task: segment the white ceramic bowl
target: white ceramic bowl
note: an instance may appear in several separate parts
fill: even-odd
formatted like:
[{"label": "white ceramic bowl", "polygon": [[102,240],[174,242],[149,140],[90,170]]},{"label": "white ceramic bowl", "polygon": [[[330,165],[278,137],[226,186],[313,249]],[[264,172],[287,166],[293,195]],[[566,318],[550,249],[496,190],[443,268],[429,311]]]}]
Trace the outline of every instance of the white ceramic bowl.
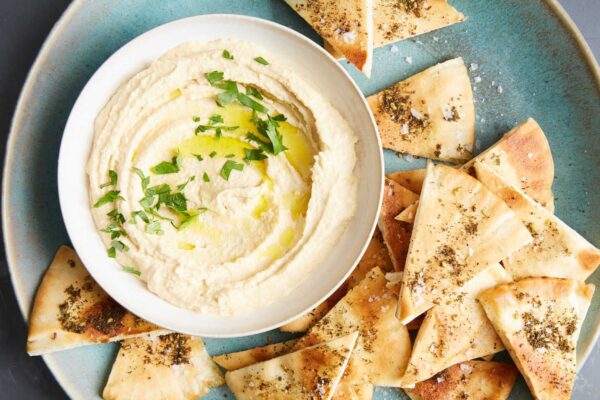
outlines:
[{"label": "white ceramic bowl", "polygon": [[[58,168],[58,179],[60,203],[68,233],[76,250],[94,279],[118,302],[137,315],[160,326],[187,334],[212,337],[230,337],[254,334],[278,327],[311,309],[335,290],[351,272],[363,253],[372,234],[379,211],[383,183],[383,157],[374,119],[362,94],[350,77],[328,53],[307,38],[279,24],[249,17],[233,15],[203,15],[179,20],[163,25],[141,35],[124,46],[109,58],[96,72],[84,88],[71,111],[62,140]],[[114,260],[107,257],[105,248],[93,222],[88,199],[88,181],[85,169],[93,138],[93,121],[110,97],[122,83],[167,51],[181,43],[193,40],[212,40],[226,37],[238,38],[253,42],[280,55],[304,76],[309,78],[343,115],[359,136],[357,147],[358,163],[355,171],[359,180],[358,211],[334,249],[320,266],[295,289],[282,299],[251,312],[226,318],[212,315],[204,315],[176,307],[164,301],[148,290],[143,282],[130,274],[124,273]]]}]

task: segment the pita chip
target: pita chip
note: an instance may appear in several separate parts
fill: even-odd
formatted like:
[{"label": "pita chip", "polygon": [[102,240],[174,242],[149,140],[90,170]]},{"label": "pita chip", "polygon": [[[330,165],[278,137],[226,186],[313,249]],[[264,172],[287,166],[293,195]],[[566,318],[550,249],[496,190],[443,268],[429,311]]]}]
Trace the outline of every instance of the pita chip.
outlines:
[{"label": "pita chip", "polygon": [[528,278],[517,282],[501,285],[483,292],[479,297],[480,302],[516,365],[525,379],[534,397],[539,400],[568,400],[571,396],[576,373],[576,346],[582,324],[588,309],[594,290],[594,286],[579,281],[554,278]]},{"label": "pita chip", "polygon": [[479,400],[506,400],[509,396],[518,374],[517,368],[513,364],[485,361],[468,361],[453,366],[427,380],[416,384],[414,389],[404,389],[411,400],[456,400],[460,399]]},{"label": "pita chip", "polygon": [[414,222],[414,218],[415,218],[418,206],[418,201],[415,202],[407,207],[397,215],[394,219],[398,221],[404,222],[409,224],[413,224]]},{"label": "pita chip", "polygon": [[481,272],[456,293],[452,295],[452,299],[434,307],[428,311],[415,340],[411,356],[402,381],[402,387],[413,387],[417,383],[427,379],[455,364],[496,353],[505,349],[476,298],[482,291],[511,281],[510,276],[499,264],[495,264]]},{"label": "pita chip", "polygon": [[[378,48],[394,42],[439,29],[466,20],[465,16],[448,4],[446,0],[431,0],[427,2],[416,1],[412,2],[405,2],[394,0],[373,0],[374,36],[374,47]],[[325,40],[325,49],[338,59],[344,56]]]},{"label": "pita chip", "polygon": [[348,335],[336,338],[330,341],[306,348],[266,361],[226,373],[225,381],[238,400],[263,398],[274,399],[330,399],[344,372],[358,336],[358,331]]},{"label": "pita chip", "polygon": [[410,354],[410,341],[407,328],[395,318],[394,309],[398,297],[386,288],[387,281],[383,273],[379,268],[375,268],[335,306],[332,310],[307,332],[305,336],[299,339],[295,346],[297,349],[324,342],[337,335],[341,335],[359,330],[360,335],[343,379],[344,382],[355,384],[370,383],[374,385],[389,386],[399,386],[407,362]]},{"label": "pita chip", "polygon": [[291,7],[326,41],[338,50],[353,64],[369,78],[372,65],[373,41],[373,11],[372,0],[286,0],[287,4]]},{"label": "pita chip", "polygon": [[398,307],[398,318],[405,324],[437,304],[441,304],[476,275],[530,242],[532,238],[527,229],[503,201],[474,178],[462,171],[443,165],[434,166],[430,162],[427,167],[427,173],[415,219],[406,263],[403,275],[403,280]]},{"label": "pita chip", "polygon": [[291,352],[293,346],[296,342],[296,340],[290,340],[285,342],[271,344],[256,348],[221,355],[213,357],[213,361],[226,370],[231,371],[239,369],[260,362],[269,360]]},{"label": "pita chip", "polygon": [[137,317],[126,310],[106,294],[88,273],[74,250],[66,246],[60,246],[52,263],[46,272],[38,289],[30,316],[27,343],[27,352],[31,355],[39,355],[90,344],[112,342],[143,335],[156,336],[170,332]]},{"label": "pita chip", "polygon": [[378,126],[384,148],[427,158],[458,163],[471,159],[475,135],[475,112],[470,80],[462,58],[456,58],[429,68],[372,96],[367,99]]},{"label": "pita chip", "polygon": [[600,263],[600,250],[594,246],[541,205],[532,199],[516,187],[511,185],[485,164],[475,163],[474,167],[479,180],[503,200],[517,215],[529,230],[533,238],[533,243],[520,249],[503,260],[504,266],[515,280],[533,276],[541,276],[583,280],[587,279],[596,269]]},{"label": "pita chip", "polygon": [[521,123],[506,134],[495,144],[466,164],[461,168],[468,169],[473,166],[475,162],[481,162],[492,169],[501,176],[510,184],[519,188],[526,194],[545,207],[552,213],[554,209],[553,195],[551,188],[554,178],[554,165],[552,156],[546,136],[535,120],[529,118]]},{"label": "pita chip", "polygon": [[305,332],[333,308],[342,297],[365,277],[368,272],[377,266],[385,272],[392,271],[394,268],[386,247],[383,241],[380,231],[377,228],[366,250],[357,266],[341,287],[322,303],[309,312],[293,321],[281,327],[280,330],[287,332]]},{"label": "pita chip", "polygon": [[425,177],[426,173],[426,168],[421,169],[402,171],[398,171],[387,174],[387,178],[388,178],[403,186],[416,194],[420,194]]},{"label": "pita chip", "polygon": [[222,385],[224,382],[219,369],[211,360],[200,338],[173,333],[155,338],[136,338],[123,341],[120,349],[103,392],[103,399],[108,400],[144,399],[149,400],[158,399],[193,400],[206,394],[210,388]]},{"label": "pita chip", "polygon": [[408,206],[418,200],[419,196],[395,182],[385,177],[382,205],[378,221],[378,225],[390,255],[395,271],[403,271],[412,229],[408,223],[394,219],[398,214]]}]

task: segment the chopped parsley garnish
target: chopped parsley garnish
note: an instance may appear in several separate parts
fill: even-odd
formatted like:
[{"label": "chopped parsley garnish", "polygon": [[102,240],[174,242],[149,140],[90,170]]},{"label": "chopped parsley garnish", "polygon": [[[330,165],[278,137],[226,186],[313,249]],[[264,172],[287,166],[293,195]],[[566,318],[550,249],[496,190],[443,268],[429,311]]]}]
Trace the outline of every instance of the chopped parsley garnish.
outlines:
[{"label": "chopped parsley garnish", "polygon": [[110,190],[97,201],[93,206],[94,208],[98,208],[106,204],[111,203],[117,200],[124,200],[124,198],[120,195],[120,191],[118,190]]},{"label": "chopped parsley garnish", "polygon": [[235,154],[231,153],[226,155],[225,154],[225,158],[231,158],[235,157]]},{"label": "chopped parsley garnish", "polygon": [[222,116],[217,114],[215,114],[209,117],[209,119],[210,123],[212,124],[223,123],[224,121]]},{"label": "chopped parsley garnish", "polygon": [[215,83],[224,79],[224,73],[220,71],[211,71],[213,72],[206,73],[205,76],[211,85],[214,85]]},{"label": "chopped parsley garnish", "polygon": [[189,178],[184,183],[177,185],[177,190],[179,191],[183,191],[189,182],[190,182],[194,181],[196,177],[194,176],[192,176]]},{"label": "chopped parsley garnish", "polygon": [[217,154],[217,153],[216,151],[212,151],[209,155],[210,158],[214,158]]},{"label": "chopped parsley garnish", "polygon": [[156,220],[146,225],[145,232],[149,234],[162,235],[164,234],[164,231],[162,230],[160,222]]},{"label": "chopped parsley garnish", "polygon": [[137,223],[136,217],[137,217],[147,224],[151,222],[150,221],[147,215],[144,211],[139,210],[137,211],[133,211],[131,214],[131,218],[130,223],[135,224]]},{"label": "chopped parsley garnish", "polygon": [[108,174],[109,176],[110,181],[100,185],[99,188],[102,188],[100,189],[110,186],[115,186],[117,183],[117,173],[113,170],[109,170]]},{"label": "chopped parsley garnish", "polygon": [[139,176],[141,180],[141,184],[142,190],[144,190],[145,191],[150,181],[150,177],[145,176],[142,170],[138,168],[133,168],[134,172]]},{"label": "chopped parsley garnish", "polygon": [[108,257],[113,258],[117,257],[116,256],[116,249],[114,247],[110,247],[107,251],[107,253]]},{"label": "chopped parsley garnish", "polygon": [[198,122],[202,119],[201,118],[197,116],[193,116],[192,118],[193,122]]},{"label": "chopped parsley garnish", "polygon": [[256,89],[254,87],[248,86],[246,88],[246,94],[253,97],[257,98],[259,100],[263,100],[264,98],[260,92]]},{"label": "chopped parsley garnish", "polygon": [[236,100],[241,104],[263,113],[267,113],[268,109],[263,105],[257,102],[244,93],[240,93],[236,82],[228,80],[223,80],[223,73],[218,71],[214,71],[205,75],[210,84],[214,87],[219,88],[225,91],[216,95],[216,102],[218,106],[223,107]]},{"label": "chopped parsley garnish", "polygon": [[194,157],[199,161],[203,161],[203,159],[202,155],[198,154],[193,154]]},{"label": "chopped parsley garnish", "polygon": [[273,118],[267,115],[266,119],[260,119],[257,115],[253,115],[253,120],[257,127],[258,131],[264,138],[258,136],[251,133],[247,133],[246,137],[249,141],[253,141],[259,145],[259,148],[268,153],[276,155],[288,149],[283,144],[283,138],[281,134],[278,130],[278,122]]},{"label": "chopped parsley garnish", "polygon": [[222,54],[223,58],[231,60],[235,59],[234,58],[234,57],[228,50],[224,49]]},{"label": "chopped parsley garnish", "polygon": [[245,155],[244,162],[245,160],[248,164],[250,161],[258,161],[262,160],[267,159],[267,156],[262,149],[244,149]]},{"label": "chopped parsley garnish", "polygon": [[237,98],[238,101],[243,105],[249,107],[254,110],[264,113],[265,113],[269,112],[267,108],[261,104],[257,102],[247,95],[242,93],[238,93]]},{"label": "chopped parsley garnish", "polygon": [[178,154],[172,158],[171,162],[164,161],[154,166],[150,169],[153,173],[158,175],[176,173],[180,171],[181,161],[181,156],[182,155]]},{"label": "chopped parsley garnish", "polygon": [[204,182],[210,182],[210,179],[207,173],[205,172],[204,171],[203,178]]},{"label": "chopped parsley garnish", "polygon": [[272,119],[279,122],[283,122],[287,121],[287,117],[283,114],[279,114],[277,115],[272,117]]},{"label": "chopped parsley garnish", "polygon": [[223,179],[228,180],[232,170],[235,170],[242,171],[245,165],[232,160],[227,160],[222,167],[220,171],[220,175]]},{"label": "chopped parsley garnish", "polygon": [[133,274],[139,276],[141,276],[141,272],[138,270],[132,267],[124,266],[122,266],[122,270],[125,272]]},{"label": "chopped parsley garnish", "polygon": [[254,60],[259,63],[263,65],[269,65],[269,62],[262,57],[260,55],[258,58],[257,56]]},{"label": "chopped parsley garnish", "polygon": [[125,251],[125,252],[129,250],[129,248],[126,244],[119,240],[112,240],[111,242],[111,246],[108,250],[108,256],[112,258],[116,258],[116,251]]}]

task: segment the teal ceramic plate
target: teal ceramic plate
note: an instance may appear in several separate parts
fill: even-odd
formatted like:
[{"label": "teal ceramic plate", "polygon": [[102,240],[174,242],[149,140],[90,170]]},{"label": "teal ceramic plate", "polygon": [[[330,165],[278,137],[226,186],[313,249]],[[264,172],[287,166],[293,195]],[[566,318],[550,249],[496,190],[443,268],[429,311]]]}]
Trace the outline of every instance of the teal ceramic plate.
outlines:
[{"label": "teal ceramic plate", "polygon": [[[369,81],[352,67],[343,63],[366,96],[438,62],[461,55],[467,64],[478,64],[472,75],[481,77],[481,82],[474,82],[477,114],[477,151],[481,151],[499,138],[501,134],[528,116],[534,117],[546,132],[554,154],[556,171],[555,189],[557,215],[596,245],[600,247],[600,156],[600,97],[598,69],[582,39],[558,5],[550,0],[506,0],[495,2],[468,0],[451,0],[452,4],[469,17],[468,22],[375,51],[373,76]],[[117,49],[136,36],[163,23],[194,15],[216,13],[245,14],[276,21],[319,41],[318,36],[281,0],[241,0],[237,1],[187,0],[154,1],[144,0],[80,1],[76,0],[52,31],[31,71],[18,105],[9,141],[4,174],[3,208],[6,249],[15,290],[23,313],[27,316],[37,286],[59,244],[69,243],[59,210],[56,180],[58,150],[65,122],[77,96],[94,71]],[[45,360],[66,392],[74,399],[99,398],[117,349],[117,345],[96,345],[46,356]],[[209,353],[214,354],[248,348],[288,337],[276,331],[237,339],[206,340]],[[600,293],[595,295],[577,347],[582,361],[591,350],[600,326]],[[386,170],[418,168],[422,162],[399,159],[393,152],[385,152]],[[511,395],[511,399],[531,399],[521,379]],[[377,388],[376,399],[404,398],[392,389]],[[224,398],[229,391],[223,387],[210,392],[208,399]],[[600,270],[588,280],[600,286]]]}]

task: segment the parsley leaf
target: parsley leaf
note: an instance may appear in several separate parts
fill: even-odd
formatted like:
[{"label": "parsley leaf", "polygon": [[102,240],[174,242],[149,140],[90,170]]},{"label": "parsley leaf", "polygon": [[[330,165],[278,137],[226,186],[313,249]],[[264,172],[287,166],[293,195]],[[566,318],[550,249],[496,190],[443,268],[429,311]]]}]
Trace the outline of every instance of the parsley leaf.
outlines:
[{"label": "parsley leaf", "polygon": [[164,161],[154,166],[150,169],[153,173],[158,175],[176,173],[180,171],[181,157],[179,154],[177,156],[173,157],[171,162]]},{"label": "parsley leaf", "polygon": [[234,57],[228,50],[224,49],[222,54],[223,58],[231,60],[235,59],[234,58]]},{"label": "parsley leaf", "polygon": [[193,154],[194,157],[199,161],[203,161],[203,159],[202,155],[198,154]]},{"label": "parsley leaf", "polygon": [[110,190],[96,202],[93,206],[93,208],[98,208],[108,203],[111,203],[117,200],[124,200],[124,198],[120,195],[120,191],[116,190]]},{"label": "parsley leaf", "polygon": [[225,154],[225,158],[231,158],[235,157],[235,154],[231,153],[230,153],[226,155]]},{"label": "parsley leaf", "polygon": [[141,272],[138,270],[132,267],[124,266],[122,266],[122,270],[125,272],[126,272],[139,276],[141,276]]},{"label": "parsley leaf", "polygon": [[214,158],[217,154],[217,153],[216,151],[212,151],[209,155],[210,158]]},{"label": "parsley leaf", "polygon": [[224,121],[222,116],[217,114],[215,114],[209,117],[209,119],[210,123],[215,124],[219,123],[223,123]]},{"label": "parsley leaf", "polygon": [[254,60],[259,63],[263,65],[269,65],[269,62],[262,57],[260,55],[258,58],[257,56]]},{"label": "parsley leaf", "polygon": [[116,256],[116,249],[114,247],[110,247],[107,251],[108,257],[113,258],[117,257]]},{"label": "parsley leaf", "polygon": [[238,93],[237,96],[237,100],[243,105],[252,108],[252,109],[263,113],[267,113],[268,109],[264,106],[251,98],[249,96],[242,93]]},{"label": "parsley leaf", "polygon": [[164,234],[164,232],[161,228],[161,225],[159,221],[154,221],[149,224],[146,225],[145,232],[149,234],[162,235]]},{"label": "parsley leaf", "polygon": [[142,190],[144,190],[145,191],[150,181],[150,177],[146,177],[141,169],[137,168],[134,167],[133,169],[136,174],[140,177],[141,181]]},{"label": "parsley leaf", "polygon": [[126,244],[119,240],[112,240],[111,243],[111,248],[114,248],[115,250],[122,251],[129,251],[129,247]]},{"label": "parsley leaf", "polygon": [[207,173],[205,172],[204,171],[203,178],[204,182],[210,182],[210,179]]},{"label": "parsley leaf", "polygon": [[177,188],[178,191],[183,191],[189,182],[191,182],[195,180],[195,176],[191,176],[188,180],[183,183],[178,185]]},{"label": "parsley leaf", "polygon": [[283,114],[279,114],[277,115],[272,117],[272,119],[276,121],[283,122],[287,121],[287,117]]},{"label": "parsley leaf", "polygon": [[245,160],[248,164],[250,161],[258,161],[262,160],[267,159],[267,157],[262,149],[244,149],[245,155],[244,162]]},{"label": "parsley leaf", "polygon": [[139,210],[137,211],[133,211],[131,214],[131,218],[130,222],[133,224],[136,224],[137,222],[136,217],[139,217],[144,223],[148,224],[150,221],[147,215],[144,211]]},{"label": "parsley leaf", "polygon": [[259,100],[263,100],[264,98],[258,90],[253,87],[249,86],[247,86],[246,89],[246,94],[250,96],[252,96],[258,99]]},{"label": "parsley leaf", "polygon": [[213,72],[206,73],[205,76],[211,85],[214,85],[215,83],[224,79],[224,73],[220,71],[211,71]]},{"label": "parsley leaf", "polygon": [[228,180],[231,173],[233,169],[240,171],[242,171],[244,167],[244,164],[238,163],[232,160],[227,160],[222,167],[220,171],[220,175],[223,179]]},{"label": "parsley leaf", "polygon": [[100,185],[99,188],[102,188],[100,189],[110,186],[115,186],[117,183],[117,173],[113,170],[109,170],[108,174],[110,179],[110,181]]}]

